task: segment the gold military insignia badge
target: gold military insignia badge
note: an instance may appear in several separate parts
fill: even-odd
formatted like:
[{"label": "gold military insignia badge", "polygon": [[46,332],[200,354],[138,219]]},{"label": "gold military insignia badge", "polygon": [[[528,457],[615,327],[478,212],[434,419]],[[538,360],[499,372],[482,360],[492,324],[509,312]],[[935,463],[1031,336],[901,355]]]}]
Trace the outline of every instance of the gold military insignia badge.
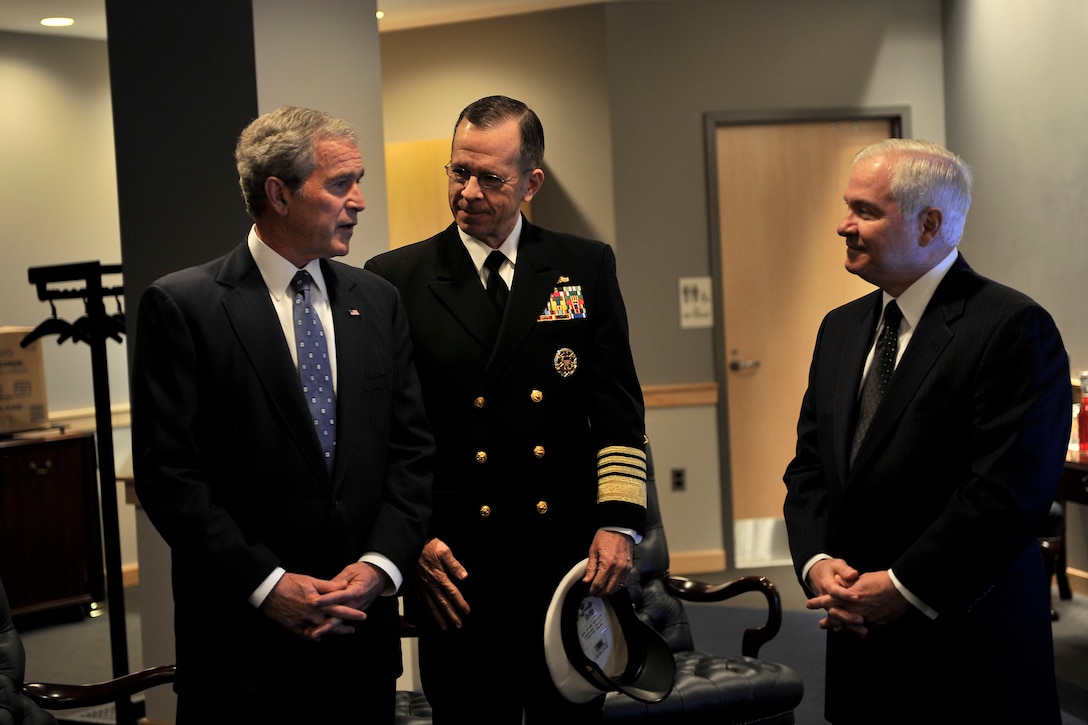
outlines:
[{"label": "gold military insignia badge", "polygon": [[553,361],[554,367],[558,374],[565,378],[570,376],[576,371],[578,363],[577,357],[573,350],[564,347],[558,350],[555,354]]}]

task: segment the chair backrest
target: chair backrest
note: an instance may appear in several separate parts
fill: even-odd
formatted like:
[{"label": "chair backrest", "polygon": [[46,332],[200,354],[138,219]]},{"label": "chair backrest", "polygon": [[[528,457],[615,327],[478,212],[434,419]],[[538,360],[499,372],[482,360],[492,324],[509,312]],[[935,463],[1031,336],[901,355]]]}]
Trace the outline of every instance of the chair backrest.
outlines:
[{"label": "chair backrest", "polygon": [[669,573],[670,562],[668,547],[659,506],[652,455],[649,444],[647,444],[647,514],[646,529],[642,541],[634,547],[633,565],[627,586],[639,617],[664,637],[673,652],[694,650],[694,646],[689,624],[681,601],[666,591],[665,580]]},{"label": "chair backrest", "polygon": [[21,686],[25,672],[25,652],[21,638],[14,626],[5,590],[0,580],[0,675],[10,677],[17,685]]},{"label": "chair backrest", "polygon": [[40,708],[23,694],[23,682],[25,674],[25,651],[20,635],[14,626],[5,589],[0,580],[0,722],[10,722],[19,725],[55,725],[55,718]]}]

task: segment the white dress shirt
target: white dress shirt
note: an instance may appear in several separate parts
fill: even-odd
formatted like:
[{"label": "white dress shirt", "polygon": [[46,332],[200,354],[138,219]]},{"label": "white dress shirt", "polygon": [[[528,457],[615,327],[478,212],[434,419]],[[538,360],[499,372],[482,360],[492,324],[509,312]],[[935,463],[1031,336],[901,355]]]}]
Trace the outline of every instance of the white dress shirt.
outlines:
[{"label": "white dress shirt", "polygon": [[[937,288],[958,256],[958,250],[954,247],[946,257],[915,282],[897,298],[883,292],[882,309],[894,298],[903,316],[899,329],[896,366],[900,361],[912,337],[913,332]],[[930,607],[911,592],[898,580],[894,572],[889,568],[888,573],[894,586],[911,604],[932,620],[939,616],[937,611]],[[814,564],[820,560],[833,558],[827,554],[818,554],[810,559],[805,565],[802,571],[802,579],[807,582],[809,572]],[[866,361],[865,371],[872,361],[878,330]],[[880,326],[884,325],[881,319]]]},{"label": "white dress shirt", "polygon": [[[290,284],[299,269],[264,243],[253,225],[248,238],[248,247],[264,280],[277,313],[286,343],[296,368],[298,364],[296,346],[294,342],[294,294]],[[334,390],[336,389],[337,369],[334,325],[326,287],[319,260],[312,260],[304,269],[309,272],[313,280],[310,291],[311,303],[324,327],[326,344],[328,350]],[[403,582],[403,576],[397,566],[387,557],[376,552],[367,552],[360,557],[359,561],[369,563],[384,571],[391,579],[392,585],[382,592],[383,597],[395,595]],[[286,572],[278,566],[249,597],[250,604],[258,608]]]}]

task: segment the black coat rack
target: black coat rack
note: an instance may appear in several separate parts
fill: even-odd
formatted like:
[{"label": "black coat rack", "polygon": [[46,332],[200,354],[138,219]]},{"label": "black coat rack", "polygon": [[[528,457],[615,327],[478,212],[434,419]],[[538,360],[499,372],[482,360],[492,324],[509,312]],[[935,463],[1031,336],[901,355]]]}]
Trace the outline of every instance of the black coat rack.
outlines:
[{"label": "black coat rack", "polygon": [[[104,265],[96,261],[27,269],[29,282],[36,285],[39,300],[49,301],[54,314],[28,334],[21,343],[23,348],[42,336],[56,334],[60,343],[68,338],[88,344],[91,350],[99,481],[104,544],[113,678],[129,674],[128,654],[116,487],[116,479],[106,347],[107,338],[121,341],[125,322],[119,308],[117,316],[107,316],[104,299],[111,296],[119,301],[124,289],[120,286],[103,287],[103,275],[121,275],[122,265]],[[61,299],[83,299],[86,315],[72,324],[57,317],[55,301]],[[123,697],[115,703],[117,725],[134,725],[136,718],[131,698]],[[53,288],[48,285],[68,282],[83,283],[81,288]]]}]

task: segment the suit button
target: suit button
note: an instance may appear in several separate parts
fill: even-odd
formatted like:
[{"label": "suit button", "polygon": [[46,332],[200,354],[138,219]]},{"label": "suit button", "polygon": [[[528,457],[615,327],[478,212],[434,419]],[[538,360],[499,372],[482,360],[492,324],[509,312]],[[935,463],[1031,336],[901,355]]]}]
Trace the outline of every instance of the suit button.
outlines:
[{"label": "suit button", "polygon": [[539,459],[545,457],[545,450],[543,446],[538,445],[534,447],[533,452],[534,456]]},{"label": "suit button", "polygon": [[486,463],[488,457],[486,451],[478,451],[476,454],[476,459],[477,463],[482,464]]},{"label": "suit button", "polygon": [[542,391],[535,389],[531,391],[530,396],[532,402],[537,403],[541,403],[544,397]]},{"label": "suit button", "polygon": [[483,505],[479,510],[479,515],[483,518],[488,518],[491,514],[491,508],[487,505]]},{"label": "suit button", "polygon": [[548,504],[545,500],[540,500],[536,505],[536,509],[539,514],[543,515],[548,512]]},{"label": "suit button", "polygon": [[474,407],[478,409],[484,408],[486,402],[484,396],[480,396],[475,398],[473,402]]}]

